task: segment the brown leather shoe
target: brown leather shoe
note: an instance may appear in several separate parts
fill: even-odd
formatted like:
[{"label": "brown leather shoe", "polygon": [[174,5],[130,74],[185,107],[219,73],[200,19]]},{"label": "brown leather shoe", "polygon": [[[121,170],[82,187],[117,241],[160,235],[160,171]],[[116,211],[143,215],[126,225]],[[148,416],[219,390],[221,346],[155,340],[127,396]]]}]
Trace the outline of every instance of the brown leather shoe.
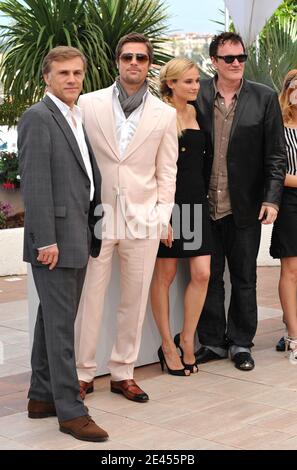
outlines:
[{"label": "brown leather shoe", "polygon": [[134,401],[143,403],[148,401],[149,400],[149,396],[141,389],[140,388],[133,379],[128,379],[130,380],[115,381],[111,381],[111,392],[115,393],[122,394],[128,399]]},{"label": "brown leather shoe", "polygon": [[92,381],[88,383],[84,381],[79,380],[80,392],[81,399],[84,400],[86,395],[92,393],[94,390],[94,381]]},{"label": "brown leather shoe", "polygon": [[72,435],[74,438],[85,441],[97,442],[101,442],[107,440],[109,436],[106,431],[99,427],[92,419],[89,415],[84,415],[71,420],[63,421],[59,422],[61,432]]},{"label": "brown leather shoe", "polygon": [[31,399],[29,399],[28,405],[27,410],[28,408],[28,417],[34,419],[38,419],[50,417],[55,416],[57,416],[56,411],[56,409],[54,403],[45,402]]}]

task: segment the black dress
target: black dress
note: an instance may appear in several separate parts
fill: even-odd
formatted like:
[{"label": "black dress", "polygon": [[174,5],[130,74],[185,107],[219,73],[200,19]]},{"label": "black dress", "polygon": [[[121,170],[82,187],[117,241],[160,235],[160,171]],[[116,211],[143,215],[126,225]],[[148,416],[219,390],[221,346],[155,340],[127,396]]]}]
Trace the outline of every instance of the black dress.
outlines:
[{"label": "black dress", "polygon": [[203,174],[204,161],[206,157],[206,137],[204,131],[193,129],[185,129],[179,140],[179,155],[177,163],[177,172],[175,202],[171,220],[174,240],[171,248],[166,247],[161,241],[157,256],[160,258],[186,258],[205,255],[210,255],[212,251],[212,238],[208,205]]},{"label": "black dress", "polygon": [[[297,231],[297,188],[293,187],[284,187],[282,199],[278,215],[273,228],[270,250],[270,254],[273,258],[280,259],[287,257],[297,257],[297,239],[296,235]],[[287,174],[297,175],[297,128],[289,128],[285,127],[285,132],[287,155]]]}]

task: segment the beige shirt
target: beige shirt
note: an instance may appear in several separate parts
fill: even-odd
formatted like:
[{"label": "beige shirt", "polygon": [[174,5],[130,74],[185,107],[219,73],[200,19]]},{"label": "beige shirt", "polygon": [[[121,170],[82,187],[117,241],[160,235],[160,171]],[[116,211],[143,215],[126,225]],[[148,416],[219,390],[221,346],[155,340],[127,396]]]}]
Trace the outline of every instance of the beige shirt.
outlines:
[{"label": "beige shirt", "polygon": [[222,97],[216,86],[216,82],[214,82],[215,93],[214,110],[214,157],[209,187],[209,197],[210,215],[213,220],[217,220],[226,216],[232,213],[228,182],[227,159],[227,154],[231,130],[239,95],[242,87],[242,83],[239,89],[234,95],[231,104],[227,109],[224,97]]}]

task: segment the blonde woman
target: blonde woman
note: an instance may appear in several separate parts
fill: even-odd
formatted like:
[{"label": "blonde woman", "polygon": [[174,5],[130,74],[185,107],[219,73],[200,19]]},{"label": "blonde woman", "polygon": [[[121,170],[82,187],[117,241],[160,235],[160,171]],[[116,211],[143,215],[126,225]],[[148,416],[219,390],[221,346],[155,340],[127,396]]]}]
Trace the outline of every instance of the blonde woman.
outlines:
[{"label": "blonde woman", "polygon": [[287,327],[288,332],[288,336],[284,338],[287,346],[290,350],[290,362],[297,365],[297,239],[296,235],[297,231],[297,69],[291,71],[286,75],[280,97],[280,103],[284,120],[287,155],[287,172],[284,187],[282,202],[279,211],[278,217],[274,225],[270,250],[271,257],[281,259],[281,272],[279,284],[279,294],[284,316],[284,321]]},{"label": "blonde woman", "polygon": [[[211,239],[211,232],[203,171],[204,161],[206,157],[206,134],[200,130],[196,117],[196,110],[189,102],[195,101],[199,90],[199,71],[195,63],[185,58],[176,58],[168,62],[160,71],[161,93],[164,101],[175,108],[177,112],[177,130],[179,138],[179,152],[175,202],[175,208],[172,219],[173,231],[169,233],[168,240],[161,240],[151,287],[151,300],[154,317],[162,339],[162,344],[158,351],[161,366],[163,371],[165,364],[169,373],[173,375],[187,376],[198,371],[194,353],[194,338],[197,325],[206,296],[210,272],[210,257],[212,248]],[[184,321],[182,331],[172,339],[169,322],[169,289],[175,277],[179,258],[189,258],[190,281],[186,289],[184,299]],[[194,233],[192,238],[187,237],[188,232]],[[199,231],[202,236],[202,245],[199,239]],[[179,214],[177,226],[176,232],[176,218]]]}]

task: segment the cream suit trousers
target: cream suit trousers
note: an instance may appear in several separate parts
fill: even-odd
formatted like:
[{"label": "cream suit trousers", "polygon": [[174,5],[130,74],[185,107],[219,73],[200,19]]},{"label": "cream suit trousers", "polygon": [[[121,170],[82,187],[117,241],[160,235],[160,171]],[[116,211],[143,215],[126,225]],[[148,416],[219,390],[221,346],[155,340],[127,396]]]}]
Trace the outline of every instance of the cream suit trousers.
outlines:
[{"label": "cream suit trousers", "polygon": [[149,290],[160,240],[146,239],[103,240],[100,254],[98,258],[90,258],[79,308],[76,329],[76,355],[78,378],[86,382],[92,381],[96,373],[96,352],[104,304],[105,293],[111,276],[112,260],[114,250],[117,246],[120,262],[120,302],[117,314],[117,325],[116,338],[108,365],[112,380],[118,381],[133,378],[134,365],[139,353],[142,327],[145,315]]}]

